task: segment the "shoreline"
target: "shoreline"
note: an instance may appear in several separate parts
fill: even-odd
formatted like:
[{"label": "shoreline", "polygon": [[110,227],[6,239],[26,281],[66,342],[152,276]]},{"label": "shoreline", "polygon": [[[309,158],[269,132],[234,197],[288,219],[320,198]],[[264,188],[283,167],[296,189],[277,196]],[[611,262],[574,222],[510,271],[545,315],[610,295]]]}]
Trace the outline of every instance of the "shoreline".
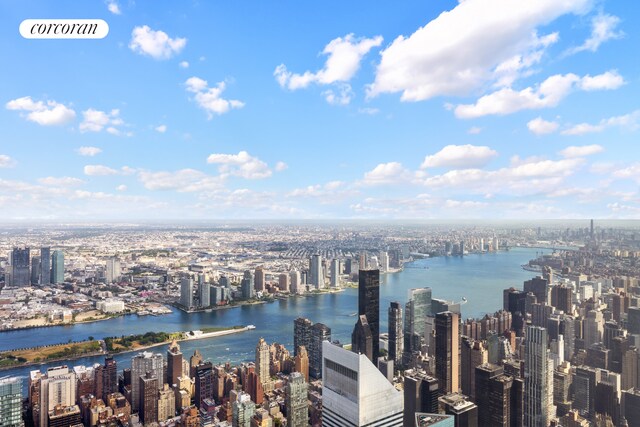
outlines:
[{"label": "shoreline", "polygon": [[[170,344],[172,340],[168,340],[163,342],[151,344],[134,349],[130,349],[116,352],[100,351],[73,356],[46,360],[35,362],[29,362],[17,365],[0,367],[0,372],[13,369],[22,368],[39,365],[46,365],[58,362],[78,360],[87,357],[91,357],[115,355],[137,352],[142,352],[148,349],[165,345]],[[176,340],[177,342],[192,341],[213,338],[248,331],[254,329],[247,326],[239,328],[234,328],[217,331],[208,332],[192,336],[188,336],[190,331],[180,331],[183,337]],[[104,342],[104,337],[98,341]],[[4,352],[10,352],[14,350],[8,350]]]}]

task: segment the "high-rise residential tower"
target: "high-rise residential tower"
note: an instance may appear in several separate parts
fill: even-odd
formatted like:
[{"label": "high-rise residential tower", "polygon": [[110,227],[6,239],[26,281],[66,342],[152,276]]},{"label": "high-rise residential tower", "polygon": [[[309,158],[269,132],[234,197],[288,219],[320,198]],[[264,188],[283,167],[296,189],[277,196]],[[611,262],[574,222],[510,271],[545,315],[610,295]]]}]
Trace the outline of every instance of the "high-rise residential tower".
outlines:
[{"label": "high-rise residential tower", "polygon": [[358,298],[358,315],[365,315],[371,332],[372,346],[372,361],[376,364],[379,356],[379,343],[380,331],[379,327],[380,323],[379,318],[379,270],[359,270]]},{"label": "high-rise residential tower", "polygon": [[389,359],[394,361],[394,365],[397,366],[402,364],[404,338],[403,329],[403,312],[401,304],[396,301],[390,303],[390,306],[388,310],[388,343],[389,349],[388,351]]},{"label": "high-rise residential tower", "polygon": [[286,388],[287,427],[305,427],[309,426],[308,415],[307,390],[308,386],[303,375],[298,372],[293,372],[290,376]]},{"label": "high-rise residential tower", "polygon": [[460,370],[459,351],[459,314],[448,311],[436,314],[435,321],[435,326],[436,336],[435,341],[436,369],[435,371],[442,394],[455,393],[459,391],[459,374]]},{"label": "high-rise residential tower", "polygon": [[54,284],[60,284],[64,282],[64,254],[62,250],[55,250],[52,255],[51,272],[51,282]]}]

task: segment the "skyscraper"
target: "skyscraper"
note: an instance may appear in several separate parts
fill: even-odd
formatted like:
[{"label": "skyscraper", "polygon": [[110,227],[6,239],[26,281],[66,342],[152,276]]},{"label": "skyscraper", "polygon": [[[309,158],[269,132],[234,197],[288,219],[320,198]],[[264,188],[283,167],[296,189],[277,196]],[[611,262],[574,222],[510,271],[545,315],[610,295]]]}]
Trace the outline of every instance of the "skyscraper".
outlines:
[{"label": "skyscraper", "polygon": [[24,425],[22,418],[22,379],[19,377],[5,377],[0,379],[0,426],[15,427],[23,427]]},{"label": "skyscraper", "polygon": [[476,397],[475,402],[478,407],[478,425],[490,427],[510,427],[511,419],[510,413],[511,405],[510,400],[511,394],[512,378],[503,374],[503,367],[488,363],[477,367],[475,371],[476,377],[475,381],[476,391]]},{"label": "skyscraper", "polygon": [[436,357],[436,374],[442,394],[454,393],[459,391],[459,374],[460,370],[459,355],[459,314],[448,311],[436,314],[435,321],[435,328],[436,334],[435,343],[436,349],[435,353]]},{"label": "skyscraper", "polygon": [[233,410],[232,415],[232,427],[251,427],[251,418],[255,412],[256,406],[247,393],[240,392],[237,397],[236,401],[234,401],[232,406]]},{"label": "skyscraper", "polygon": [[121,275],[121,269],[120,260],[116,257],[110,257],[106,263],[106,283],[113,283],[118,281]]},{"label": "skyscraper", "polygon": [[309,372],[312,377],[317,378],[322,378],[323,344],[324,341],[331,341],[331,329],[327,326],[321,323],[316,323],[311,328],[311,333],[309,346],[308,350],[309,354]]},{"label": "skyscraper", "polygon": [[410,426],[415,416],[415,412],[422,412],[434,414],[438,412],[438,399],[440,394],[437,379],[428,375],[424,371],[408,370],[404,372],[404,420],[403,425]]},{"label": "skyscraper", "polygon": [[159,390],[158,383],[158,378],[150,371],[139,377],[139,397],[138,410],[140,421],[146,425],[154,423],[158,421],[158,394]]},{"label": "skyscraper", "polygon": [[51,282],[54,284],[60,284],[64,282],[64,255],[63,251],[59,250],[55,250],[52,255],[51,272]]},{"label": "skyscraper", "polygon": [[379,338],[380,334],[379,325],[379,270],[359,270],[358,300],[358,314],[366,316],[366,320],[371,331],[372,347],[372,360],[376,364],[379,356]]},{"label": "skyscraper", "polygon": [[141,397],[140,380],[141,377],[146,377],[147,373],[150,373],[152,377],[157,379],[156,390],[157,395],[157,389],[162,386],[163,382],[164,368],[164,361],[162,355],[149,352],[144,352],[138,354],[132,358],[131,371],[131,405],[134,412],[140,410],[139,405]]},{"label": "skyscraper", "polygon": [[300,317],[294,320],[294,334],[293,338],[294,346],[294,355],[298,356],[298,353],[300,346],[304,346],[308,350],[310,346],[311,338],[311,334],[313,323],[309,319]]},{"label": "skyscraper", "polygon": [[193,301],[193,290],[194,286],[193,283],[193,279],[188,275],[186,274],[181,277],[181,282],[180,303],[184,308],[189,309],[194,306]]},{"label": "skyscraper", "polygon": [[39,424],[36,423],[36,427],[48,427],[49,423],[49,415],[56,407],[63,408],[74,406],[76,399],[76,393],[77,389],[76,384],[77,379],[75,373],[66,366],[48,368],[46,374],[40,378],[38,414]]},{"label": "skyscraper", "polygon": [[11,274],[12,286],[19,287],[28,286],[30,283],[30,248],[14,248],[11,254]]},{"label": "skyscraper", "polygon": [[394,365],[398,366],[402,364],[404,338],[403,329],[403,312],[401,304],[396,301],[390,303],[390,306],[388,312],[388,333],[389,337],[388,342],[389,349],[388,351],[389,359],[394,361]]},{"label": "skyscraper", "polygon": [[51,252],[50,247],[42,247],[40,251],[40,284],[47,285],[51,283]]},{"label": "skyscraper", "polygon": [[407,361],[410,357],[412,351],[420,348],[421,341],[426,338],[425,334],[426,318],[432,314],[431,310],[432,300],[432,293],[431,288],[419,288],[409,290],[408,297],[408,301],[405,306],[404,335],[404,349],[405,356],[402,357]]},{"label": "skyscraper", "polygon": [[109,394],[114,393],[118,391],[118,384],[117,363],[115,359],[111,356],[107,356],[102,370],[102,396],[105,401]]},{"label": "skyscraper", "polygon": [[183,355],[181,351],[178,343],[174,340],[169,346],[167,353],[167,381],[170,386],[180,383],[179,382],[178,378],[182,376]]},{"label": "skyscraper", "polygon": [[198,276],[198,292],[200,308],[201,307],[205,308],[211,306],[210,297],[210,284],[206,280],[204,273],[199,273]]},{"label": "skyscraper", "polygon": [[524,425],[527,427],[547,427],[550,421],[552,401],[552,374],[549,370],[551,360],[548,357],[548,344],[547,329],[536,326],[528,326],[526,330],[525,343],[525,379],[524,402]]},{"label": "skyscraper", "polygon": [[453,415],[455,419],[454,427],[485,427],[482,425],[478,424],[478,406],[466,398],[468,397],[460,393],[449,393],[439,398],[439,401],[444,408],[445,414]]},{"label": "skyscraper", "polygon": [[308,386],[303,375],[298,372],[293,372],[290,376],[286,388],[287,427],[305,427],[309,426],[308,417],[307,391]]},{"label": "skyscraper", "polygon": [[366,315],[359,315],[352,334],[352,351],[365,355],[370,360],[373,362],[378,360],[373,358],[373,351],[372,334],[371,329],[368,323]]},{"label": "skyscraper", "polygon": [[309,382],[309,359],[307,351],[304,346],[300,346],[297,350],[297,354],[294,359],[295,371],[301,373],[306,381]]},{"label": "skyscraper", "polygon": [[331,263],[331,269],[330,273],[331,287],[336,289],[339,285],[340,267],[340,261],[336,258],[334,258]]},{"label": "skyscraper", "polygon": [[263,390],[267,391],[271,389],[270,384],[270,355],[269,346],[263,338],[260,338],[256,346],[255,351],[255,359],[256,373],[260,382],[262,386]]},{"label": "skyscraper", "polygon": [[265,273],[263,267],[260,266],[255,268],[254,278],[255,290],[255,291],[259,291],[261,292],[265,290]]},{"label": "skyscraper", "polygon": [[310,275],[309,284],[316,289],[320,289],[324,288],[325,283],[322,265],[322,258],[319,254],[315,254],[310,258],[310,262],[309,275]]},{"label": "skyscraper", "polygon": [[323,402],[322,425],[328,427],[351,427],[372,426],[401,427],[403,423],[403,395],[386,378],[366,356],[352,352],[328,342],[323,342],[323,387],[322,392]]},{"label": "skyscraper", "polygon": [[30,283],[33,285],[38,285],[40,282],[40,271],[41,265],[40,256],[33,256],[31,259],[31,268],[30,272],[31,276],[30,279]]},{"label": "skyscraper", "polygon": [[476,367],[484,364],[488,362],[488,352],[482,341],[474,340],[464,337],[461,344],[461,362],[460,360],[461,371],[460,380],[462,393],[468,396],[475,401],[475,391]]},{"label": "skyscraper", "polygon": [[241,287],[242,297],[245,299],[251,299],[255,297],[254,276],[251,270],[245,270],[241,283]]},{"label": "skyscraper", "polygon": [[213,367],[211,362],[203,362],[195,367],[195,374],[194,381],[195,379],[194,402],[198,409],[203,408],[203,402],[208,399],[213,399],[214,393],[214,382]]}]

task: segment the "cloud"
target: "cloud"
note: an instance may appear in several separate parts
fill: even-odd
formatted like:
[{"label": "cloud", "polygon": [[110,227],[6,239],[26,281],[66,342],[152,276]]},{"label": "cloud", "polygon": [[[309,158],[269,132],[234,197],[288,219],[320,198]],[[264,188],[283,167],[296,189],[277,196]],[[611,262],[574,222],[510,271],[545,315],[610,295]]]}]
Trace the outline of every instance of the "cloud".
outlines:
[{"label": "cloud", "polygon": [[123,184],[116,186],[116,190],[122,192],[127,190],[127,186]]},{"label": "cloud", "polygon": [[195,99],[198,105],[207,112],[209,120],[215,115],[221,115],[233,109],[238,109],[244,107],[245,103],[238,100],[229,100],[222,98],[222,93],[226,88],[226,82],[218,82],[215,87],[208,87],[207,81],[197,77],[191,77],[185,81],[186,90],[195,94]]},{"label": "cloud", "polygon": [[159,191],[174,190],[180,192],[197,192],[217,190],[221,189],[223,184],[223,179],[219,177],[209,175],[197,170],[191,169],[183,169],[172,172],[170,171],[139,171],[138,178],[145,188],[149,190]]},{"label": "cloud", "polygon": [[319,184],[300,188],[296,188],[285,194],[286,198],[305,198],[318,199],[321,204],[333,204],[354,196],[359,192],[351,188],[348,188],[344,181],[332,181],[323,185]]},{"label": "cloud", "polygon": [[436,153],[432,155],[426,156],[420,167],[422,169],[440,167],[463,168],[475,168],[484,166],[492,159],[498,155],[496,151],[487,146],[477,146],[466,144],[468,145],[450,145],[446,146]]},{"label": "cloud", "polygon": [[7,155],[0,155],[0,168],[9,168],[14,167],[16,163],[14,159]]},{"label": "cloud", "polygon": [[88,156],[92,157],[102,152],[102,149],[98,148],[99,147],[87,146],[84,146],[80,147],[76,150],[79,155],[84,156]]},{"label": "cloud", "polygon": [[626,167],[622,168],[616,170],[612,172],[613,177],[621,179],[634,179],[640,183],[640,163],[635,163],[631,164]]},{"label": "cloud", "polygon": [[157,132],[161,133],[165,133],[167,129],[167,126],[163,124],[154,128]]},{"label": "cloud", "polygon": [[581,89],[586,91],[605,90],[615,90],[625,84],[623,77],[615,70],[611,70],[599,75],[593,76],[587,75],[582,78],[579,85]]},{"label": "cloud", "polygon": [[109,133],[115,135],[120,135],[121,131],[116,127],[124,124],[123,120],[119,117],[119,109],[113,109],[108,113],[103,111],[92,109],[91,108],[82,112],[83,116],[83,121],[79,126],[80,132],[99,132],[105,129]]},{"label": "cloud", "polygon": [[408,181],[413,177],[412,173],[403,167],[401,163],[397,162],[380,163],[372,170],[365,173],[363,180],[360,182],[362,185],[369,186],[391,184]]},{"label": "cloud", "polygon": [[593,145],[579,146],[570,146],[557,153],[566,158],[574,158],[587,156],[603,152],[605,148],[600,145],[594,144]]},{"label": "cloud", "polygon": [[307,71],[302,74],[291,73],[284,64],[279,65],[274,72],[274,76],[281,87],[293,90],[305,88],[312,83],[324,85],[340,82],[348,82],[355,75],[359,68],[362,58],[373,48],[381,45],[383,39],[380,35],[372,38],[356,38],[353,34],[349,34],[344,37],[338,37],[327,44],[321,54],[328,56],[323,68],[316,72]]},{"label": "cloud", "polygon": [[189,68],[190,63],[186,61],[182,61],[179,63],[179,67],[185,69]]},{"label": "cloud", "polygon": [[556,106],[576,88],[588,91],[595,90],[616,89],[625,82],[615,71],[608,71],[602,74],[592,77],[588,75],[582,78],[572,73],[554,75],[549,77],[536,87],[530,87],[517,91],[509,87],[503,88],[479,98],[475,104],[458,104],[454,110],[456,117],[464,119],[476,118],[488,115],[507,115],[523,110],[549,108]]},{"label": "cloud", "polygon": [[281,161],[277,162],[275,168],[274,168],[276,172],[280,172],[285,170],[288,169],[288,165],[284,162]]},{"label": "cloud", "polygon": [[[398,36],[381,54],[381,61],[377,67],[375,79],[368,89],[368,96],[372,97],[385,93],[402,93],[401,100],[406,101],[419,101],[445,95],[467,95],[489,83],[495,83],[514,73],[514,68],[519,74],[539,61],[546,48],[557,40],[557,35],[538,36],[537,28],[542,27],[563,15],[584,13],[591,5],[591,0],[526,0],[514,2],[510,0],[465,0],[459,2],[452,10],[444,12],[408,37]],[[508,84],[512,77],[501,83]]]},{"label": "cloud", "polygon": [[118,171],[112,168],[102,165],[86,165],[83,170],[85,175],[92,176],[100,176],[117,175]]},{"label": "cloud", "polygon": [[84,181],[78,178],[72,177],[53,177],[49,177],[43,178],[38,179],[38,182],[44,185],[50,186],[63,187],[75,186],[79,185],[84,184]]},{"label": "cloud", "polygon": [[186,46],[187,38],[178,38],[172,39],[164,32],[160,30],[156,31],[152,30],[149,26],[145,25],[140,27],[135,27],[132,32],[132,37],[128,47],[134,52],[142,55],[146,55],[158,60],[168,59],[177,54]]},{"label": "cloud", "polygon": [[47,102],[39,101],[33,101],[31,97],[27,96],[9,101],[6,105],[6,109],[27,112],[26,119],[44,126],[61,125],[70,122],[75,118],[76,114],[74,110],[62,104],[52,100]]},{"label": "cloud", "polygon": [[591,36],[581,45],[568,50],[565,54],[572,54],[587,50],[593,52],[597,51],[601,44],[609,40],[622,38],[625,34],[621,31],[616,31],[616,28],[620,22],[619,18],[615,16],[606,14],[599,14],[592,19],[591,26]]},{"label": "cloud", "polygon": [[117,1],[113,0],[108,0],[107,3],[107,7],[108,9],[112,14],[119,15],[121,14],[121,10]]},{"label": "cloud", "polygon": [[636,110],[631,113],[619,116],[614,116],[609,118],[603,119],[597,124],[582,123],[572,126],[567,129],[562,131],[562,135],[568,135],[573,136],[582,135],[590,133],[598,133],[603,131],[608,128],[615,127],[625,128],[633,131],[639,129],[640,114],[640,110]]},{"label": "cloud", "polygon": [[424,185],[431,188],[452,189],[484,194],[510,193],[520,196],[548,192],[562,184],[565,178],[575,173],[586,161],[582,158],[577,158],[557,160],[548,160],[533,158],[522,161],[518,158],[511,166],[494,170],[472,169],[461,169],[451,170],[443,174],[428,177],[423,180]]},{"label": "cloud", "polygon": [[348,105],[354,95],[354,92],[349,84],[339,84],[336,89],[329,89],[323,92],[322,93],[328,103],[332,105]]},{"label": "cloud", "polygon": [[482,129],[482,128],[475,126],[473,126],[467,130],[467,133],[471,135],[476,135],[481,133]]},{"label": "cloud", "polygon": [[259,159],[252,156],[246,151],[241,151],[237,154],[212,154],[208,156],[207,163],[220,165],[218,169],[222,177],[230,176],[238,176],[247,179],[262,179],[271,176],[272,172],[266,163]]},{"label": "cloud", "polygon": [[541,135],[553,133],[558,129],[559,125],[557,122],[543,120],[541,117],[536,117],[538,118],[533,119],[527,123],[527,128],[533,133],[537,135]]},{"label": "cloud", "polygon": [[363,107],[365,108],[359,108],[357,113],[370,115],[375,115],[380,113],[380,110],[377,108],[367,107]]}]

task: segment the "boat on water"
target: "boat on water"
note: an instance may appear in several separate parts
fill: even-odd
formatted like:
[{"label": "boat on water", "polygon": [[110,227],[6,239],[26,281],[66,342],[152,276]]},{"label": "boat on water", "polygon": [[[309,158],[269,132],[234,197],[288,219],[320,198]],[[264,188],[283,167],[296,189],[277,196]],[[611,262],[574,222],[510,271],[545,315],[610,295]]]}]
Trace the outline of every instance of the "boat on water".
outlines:
[{"label": "boat on water", "polygon": [[255,325],[247,325],[246,329],[247,328],[248,330],[252,330],[257,328],[256,327]]}]

